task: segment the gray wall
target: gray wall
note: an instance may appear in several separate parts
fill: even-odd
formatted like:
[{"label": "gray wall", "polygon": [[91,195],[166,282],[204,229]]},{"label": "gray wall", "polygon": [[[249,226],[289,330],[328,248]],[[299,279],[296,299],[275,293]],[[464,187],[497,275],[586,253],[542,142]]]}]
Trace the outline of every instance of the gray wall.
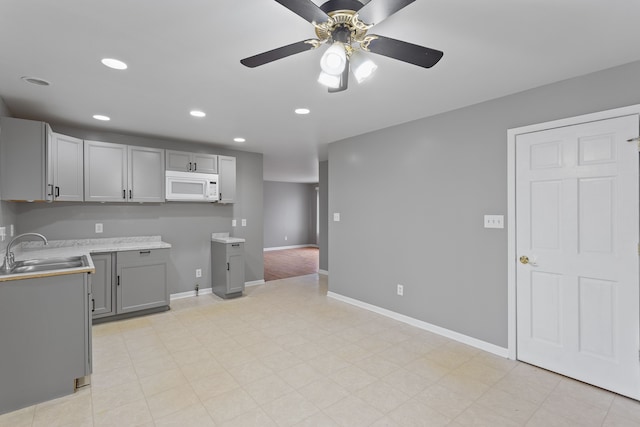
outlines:
[{"label": "gray wall", "polygon": [[[503,347],[507,347],[507,230],[483,229],[483,214],[507,214],[507,129],[542,122],[640,103],[640,61],[626,65],[557,83],[331,144],[329,148],[329,213],[341,212],[341,222],[329,221],[329,287],[331,291],[399,313]],[[404,297],[396,296],[396,284],[404,284]]]},{"label": "gray wall", "polygon": [[328,262],[328,222],[329,218],[328,213],[328,161],[323,161],[319,163],[319,219],[319,236],[318,240],[319,250],[319,269],[327,272],[329,271]]},{"label": "gray wall", "polygon": [[[235,156],[237,160],[237,202],[229,205],[222,205],[203,203],[169,202],[161,204],[61,203],[46,204],[32,203],[14,203],[19,232],[33,231],[42,233],[51,239],[94,238],[128,236],[161,235],[163,240],[172,243],[170,273],[170,294],[193,290],[197,282],[202,287],[210,286],[210,236],[212,232],[229,232],[233,236],[246,238],[246,256],[245,279],[249,281],[262,280],[264,276],[263,261],[263,233],[262,154],[251,153],[219,149],[211,146],[92,131],[51,124],[54,131],[81,138],[119,143]],[[95,235],[94,227],[97,222],[104,223],[104,233]],[[203,268],[203,278],[195,279],[195,268]],[[238,227],[231,228],[232,218],[238,219]],[[247,219],[247,227],[240,227],[242,217]]]},{"label": "gray wall", "polygon": [[[0,242],[0,252],[4,257],[4,250],[10,239],[9,232],[9,228],[11,224],[15,224],[16,220],[15,216],[15,212],[11,203],[2,201],[0,199],[0,227],[4,226],[6,229],[7,236],[6,240]],[[0,116],[7,116],[12,117],[11,113],[1,97],[0,99]],[[0,266],[4,260],[1,259],[0,258]],[[0,128],[0,132],[2,131]]]},{"label": "gray wall", "polygon": [[264,248],[270,248],[299,245],[316,244],[316,190],[317,184],[308,184],[270,181],[264,181]]}]

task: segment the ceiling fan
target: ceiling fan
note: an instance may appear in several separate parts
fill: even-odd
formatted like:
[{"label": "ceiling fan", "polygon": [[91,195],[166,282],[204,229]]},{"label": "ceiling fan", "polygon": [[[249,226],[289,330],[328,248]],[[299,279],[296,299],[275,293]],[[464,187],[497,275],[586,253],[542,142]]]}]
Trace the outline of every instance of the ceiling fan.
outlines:
[{"label": "ceiling fan", "polygon": [[318,81],[328,87],[329,92],[339,92],[347,89],[350,69],[359,82],[370,76],[377,67],[367,56],[365,52],[371,52],[429,69],[442,58],[443,52],[403,41],[373,34],[367,34],[369,29],[416,0],[328,0],[319,7],[310,0],[274,0],[309,22],[315,27],[316,38],[301,41],[245,58],[240,61],[243,65],[253,68],[302,52],[315,49],[325,44],[329,46],[320,60],[321,72]]}]

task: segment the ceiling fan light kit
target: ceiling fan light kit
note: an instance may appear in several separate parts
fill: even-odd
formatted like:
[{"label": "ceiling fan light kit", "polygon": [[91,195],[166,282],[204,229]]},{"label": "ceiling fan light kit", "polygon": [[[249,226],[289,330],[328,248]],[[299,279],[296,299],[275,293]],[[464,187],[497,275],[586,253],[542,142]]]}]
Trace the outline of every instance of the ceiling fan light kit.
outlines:
[{"label": "ceiling fan light kit", "polygon": [[302,52],[315,49],[324,44],[330,44],[320,59],[321,72],[318,81],[329,88],[330,93],[347,90],[349,70],[353,71],[358,83],[371,76],[377,67],[370,59],[366,57],[365,52],[371,52],[425,68],[430,68],[442,58],[444,52],[375,34],[367,34],[370,28],[416,0],[370,0],[364,4],[357,0],[329,0],[319,7],[310,0],[275,0],[282,5],[311,23],[314,27],[317,38],[305,40],[245,58],[240,61],[243,65],[252,68]]}]

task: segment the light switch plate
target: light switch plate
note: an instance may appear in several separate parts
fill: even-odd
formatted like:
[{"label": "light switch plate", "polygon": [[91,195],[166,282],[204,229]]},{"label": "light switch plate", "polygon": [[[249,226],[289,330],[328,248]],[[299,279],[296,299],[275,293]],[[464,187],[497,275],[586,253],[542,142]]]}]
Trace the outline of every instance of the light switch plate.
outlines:
[{"label": "light switch plate", "polygon": [[15,231],[14,226],[12,223],[10,226],[10,237],[14,237]]},{"label": "light switch plate", "polygon": [[232,219],[232,227],[236,227],[237,225],[237,221],[236,219]]},{"label": "light switch plate", "polygon": [[4,241],[6,237],[6,227],[0,227],[0,241]]},{"label": "light switch plate", "polygon": [[340,213],[333,213],[333,221],[335,222],[339,222],[340,220]]},{"label": "light switch plate", "polygon": [[242,227],[246,227],[247,223],[247,220],[246,219],[242,219],[242,222],[241,223]]},{"label": "light switch plate", "polygon": [[502,215],[484,215],[484,228],[496,228],[500,229],[504,228],[504,216]]}]

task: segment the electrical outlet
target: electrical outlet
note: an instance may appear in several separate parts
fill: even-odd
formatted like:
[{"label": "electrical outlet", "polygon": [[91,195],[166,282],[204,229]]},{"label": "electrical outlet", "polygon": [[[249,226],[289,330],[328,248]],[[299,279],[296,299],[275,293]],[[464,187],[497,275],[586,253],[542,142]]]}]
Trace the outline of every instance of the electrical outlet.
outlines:
[{"label": "electrical outlet", "polygon": [[504,216],[502,215],[484,215],[484,228],[500,228],[500,229],[504,228]]},{"label": "electrical outlet", "polygon": [[196,268],[195,273],[196,278],[201,278],[202,276],[202,271],[201,269],[197,269]]},{"label": "electrical outlet", "polygon": [[403,296],[403,285],[399,284],[397,284],[397,295],[399,296]]},{"label": "electrical outlet", "polygon": [[246,227],[247,223],[247,220],[246,219],[242,219],[241,221],[242,227]]},{"label": "electrical outlet", "polygon": [[232,227],[236,227],[237,225],[237,221],[236,219],[232,219]]},{"label": "electrical outlet", "polygon": [[103,233],[103,224],[101,223],[96,223],[95,226],[95,233]]},{"label": "electrical outlet", "polygon": [[285,242],[286,241],[288,240],[288,236],[285,235],[284,238]]},{"label": "electrical outlet", "polygon": [[333,221],[335,222],[339,222],[340,220],[340,213],[333,213]]}]

